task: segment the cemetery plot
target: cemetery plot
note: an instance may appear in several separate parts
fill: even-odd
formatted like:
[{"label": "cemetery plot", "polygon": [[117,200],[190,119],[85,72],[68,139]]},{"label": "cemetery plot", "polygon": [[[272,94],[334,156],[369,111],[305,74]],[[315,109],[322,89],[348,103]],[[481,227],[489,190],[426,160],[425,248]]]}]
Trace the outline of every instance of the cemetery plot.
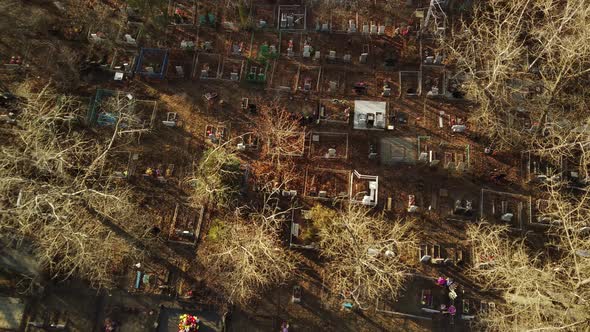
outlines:
[{"label": "cemetery plot", "polygon": [[239,82],[242,76],[243,70],[244,72],[245,61],[243,60],[231,59],[227,57],[223,59],[222,67],[220,73],[220,78],[223,79],[232,81]]},{"label": "cemetery plot", "polygon": [[377,302],[376,311],[384,313],[388,313],[392,314],[399,313],[409,314],[429,318],[429,313],[435,311],[440,314],[440,305],[448,303],[448,296],[444,290],[435,284],[434,280],[419,277],[415,277],[406,281],[405,288],[396,299],[389,297],[382,297]]},{"label": "cemetery plot", "polygon": [[278,139],[274,141],[270,140],[268,143],[269,153],[273,155],[284,156],[289,156],[300,157],[304,155],[305,145],[305,131],[294,131],[292,132],[282,132],[275,135]]},{"label": "cemetery plot", "polygon": [[444,66],[444,55],[443,48],[439,44],[438,40],[429,38],[424,38],[420,40],[420,51],[422,63],[422,66],[430,66],[437,67]]},{"label": "cemetery plot", "polygon": [[196,0],[170,0],[169,5],[168,14],[171,20],[170,23],[174,25],[195,25],[197,22],[197,15]]},{"label": "cemetery plot", "polygon": [[356,18],[357,28],[359,32],[363,34],[368,35],[378,36],[385,35],[387,31],[393,31],[393,26],[389,23],[389,29],[387,25],[389,18],[380,11],[367,11],[363,10],[358,12]]},{"label": "cemetery plot", "polygon": [[247,61],[245,65],[245,69],[246,81],[250,83],[262,84],[266,84],[268,75],[269,63],[263,64],[258,62],[252,61]]},{"label": "cemetery plot", "polygon": [[375,65],[382,66],[387,69],[393,69],[397,63],[400,56],[398,49],[391,41],[387,39],[372,39],[370,45],[370,50],[368,58],[368,62]]},{"label": "cemetery plot", "polygon": [[166,76],[169,79],[190,79],[193,69],[193,63],[194,63],[196,54],[194,52],[190,52],[179,50],[171,50],[170,52],[168,70]]},{"label": "cemetery plot", "polygon": [[142,37],[143,29],[143,24],[138,22],[128,22],[123,24],[122,24],[117,35],[116,42],[125,46],[130,47],[137,47],[140,42],[140,38]]},{"label": "cemetery plot", "polygon": [[232,0],[228,0],[223,6],[222,13],[222,27],[229,31],[235,31],[246,30],[249,26],[251,20],[250,13],[251,11],[249,2],[247,5],[241,2],[235,4],[231,4]]},{"label": "cemetery plot", "polygon": [[225,34],[209,29],[199,28],[198,35],[197,46],[197,50],[201,52],[213,53],[220,54],[226,54],[227,52],[226,42],[225,38]]},{"label": "cemetery plot", "polygon": [[214,144],[220,144],[228,140],[229,134],[229,127],[222,123],[220,124],[210,124],[206,125],[205,132],[205,139]]},{"label": "cemetery plot", "polygon": [[533,204],[533,212],[532,210],[533,217],[530,222],[534,225],[549,226],[561,225],[562,221],[555,215],[550,211],[556,211],[558,207],[553,205],[556,204],[550,200],[542,199],[537,199]]},{"label": "cemetery plot", "polygon": [[386,124],[388,113],[388,102],[365,100],[355,100],[354,105],[354,114],[353,125],[354,129],[367,130],[382,130],[386,128]]},{"label": "cemetery plot", "polygon": [[92,43],[104,43],[108,41],[113,42],[119,39],[117,37],[119,33],[120,26],[109,23],[102,22],[104,23],[92,25],[88,30],[87,35],[87,39]]},{"label": "cemetery plot", "polygon": [[282,91],[291,92],[295,91],[300,69],[300,65],[292,62],[277,60],[279,61],[274,61],[272,77],[270,83],[270,88],[275,89]]},{"label": "cemetery plot", "polygon": [[[35,65],[43,69],[48,73],[53,72],[57,64],[54,60],[54,55],[59,51],[50,43],[39,40],[31,40],[29,44],[26,56],[16,55],[14,59],[11,57],[7,64],[4,65],[10,69],[17,69],[20,67],[25,67],[28,65]],[[32,62],[36,60],[36,64]]]},{"label": "cemetery plot", "polygon": [[401,163],[408,163],[412,164],[416,162],[416,146],[417,142],[415,137],[392,137],[390,138],[382,138],[380,142],[381,162],[384,165],[395,165]]},{"label": "cemetery plot", "polygon": [[135,72],[140,75],[145,77],[152,78],[160,79],[165,76],[168,64],[169,51],[166,49],[142,48],[139,55],[137,63]]},{"label": "cemetery plot", "polygon": [[348,160],[348,133],[319,132],[312,132],[310,133],[311,139],[311,144],[309,152],[310,159],[323,159],[332,160],[336,159],[343,160]]},{"label": "cemetery plot", "polygon": [[253,31],[251,39],[250,54],[249,58],[252,60],[255,60],[259,62],[269,62],[274,59],[277,59],[279,55],[279,46],[280,42],[279,35],[273,32],[261,32]]},{"label": "cemetery plot", "polygon": [[315,249],[318,247],[317,242],[317,234],[315,234],[315,229],[313,226],[313,221],[308,210],[296,209],[293,214],[293,219],[291,223],[290,234],[290,240],[289,244],[290,248],[307,249]]},{"label": "cemetery plot", "polygon": [[187,162],[181,159],[180,154],[176,151],[170,151],[168,147],[162,149],[149,151],[137,154],[132,154],[130,164],[133,168],[133,174],[141,175],[141,180],[149,181],[148,186],[155,182],[162,184],[169,182],[174,182],[183,177],[182,166]]},{"label": "cemetery plot", "polygon": [[422,78],[423,86],[426,92],[427,97],[434,97],[444,95],[446,94],[446,73],[444,67],[426,66],[422,66]]},{"label": "cemetery plot", "polygon": [[434,265],[461,266],[465,265],[467,252],[461,245],[455,244],[424,243],[420,243],[418,251],[418,261],[421,263],[429,263]]},{"label": "cemetery plot", "polygon": [[145,262],[138,267],[134,265],[129,272],[127,276],[127,283],[131,292],[135,293],[139,292],[153,294],[162,294],[169,287],[171,272],[164,266],[157,264],[146,264]]},{"label": "cemetery plot", "polygon": [[252,34],[246,31],[241,30],[239,31],[234,31],[227,33],[225,41],[225,52],[223,52],[229,56],[240,57],[247,57],[251,54],[250,50]]},{"label": "cemetery plot", "polygon": [[309,66],[303,65],[299,65],[299,73],[297,81],[297,90],[304,93],[319,92],[319,84],[321,77],[321,67]]},{"label": "cemetery plot", "polygon": [[349,198],[350,175],[350,171],[342,170],[337,170],[318,168],[309,168],[306,170],[305,189],[305,196],[314,199],[326,200],[339,199],[345,199]]},{"label": "cemetery plot", "polygon": [[320,87],[321,92],[330,94],[331,95],[340,95],[345,94],[346,80],[346,76],[345,72],[340,69],[331,68],[326,66],[322,68],[321,82]]},{"label": "cemetery plot", "polygon": [[450,170],[464,171],[470,167],[470,145],[456,145],[442,140],[434,139],[429,136],[418,136],[418,157],[419,161],[424,162],[433,167],[440,165],[444,168]]},{"label": "cemetery plot", "polygon": [[472,192],[469,190],[462,190],[459,188],[443,188],[437,187],[431,190],[430,205],[433,209],[438,210],[440,215],[452,220],[474,220],[477,216],[476,210],[479,205],[479,198],[476,192]]},{"label": "cemetery plot", "polygon": [[[313,117],[316,112],[316,105],[311,102],[306,100],[306,98],[294,98],[283,103],[286,104],[286,109],[292,114],[295,119],[299,119],[300,125],[304,126],[314,121]],[[288,97],[284,98],[284,99],[288,100]]]},{"label": "cemetery plot", "polygon": [[263,4],[252,4],[251,18],[255,28],[260,29],[275,29],[278,23],[277,16],[277,8],[275,5]]},{"label": "cemetery plot", "polygon": [[198,41],[198,29],[194,27],[186,26],[171,26],[167,28],[165,45],[172,49],[178,49],[188,51],[193,51],[197,49]]},{"label": "cemetery plot", "polygon": [[260,143],[259,138],[254,132],[250,131],[242,134],[238,135],[237,144],[237,149],[242,151],[247,150],[251,151],[254,150],[259,150],[260,146]]},{"label": "cemetery plot", "polygon": [[[329,11],[330,15],[329,17],[330,31],[334,33],[355,33],[359,32],[357,14],[347,10],[344,7],[336,6]],[[321,29],[324,31],[327,18],[328,17],[319,17],[320,21],[322,25]]]},{"label": "cemetery plot", "polygon": [[319,102],[317,118],[318,118],[320,122],[327,123],[344,124],[348,125],[350,122],[350,117],[353,112],[353,102],[348,100],[332,99],[321,99]]},{"label": "cemetery plot", "polygon": [[293,5],[280,5],[278,9],[278,26],[279,30],[300,30],[305,31],[307,27],[307,10],[305,6]]},{"label": "cemetery plot", "polygon": [[302,32],[280,32],[279,36],[280,42],[280,48],[281,56],[292,58],[297,57],[301,57],[303,52],[303,46],[304,38]]},{"label": "cemetery plot", "polygon": [[350,199],[352,203],[357,203],[368,206],[375,206],[378,204],[379,176],[365,175],[361,174],[354,169],[350,177]]},{"label": "cemetery plot", "polygon": [[204,79],[215,79],[219,78],[219,74],[221,70],[222,62],[221,56],[217,54],[202,53],[198,53],[195,59],[193,78]]},{"label": "cemetery plot", "polygon": [[[318,52],[319,51],[325,62],[332,64],[358,64],[367,63],[370,55],[370,40],[364,36],[354,35],[332,34],[317,34],[307,42]],[[314,58],[318,56],[315,54]]]},{"label": "cemetery plot", "polygon": [[523,229],[526,224],[530,223],[531,219],[530,211],[532,210],[532,204],[530,196],[525,196],[511,193],[494,191],[486,189],[481,189],[480,216],[492,222],[507,224],[516,229]]},{"label": "cemetery plot", "polygon": [[[521,167],[522,175],[527,182],[530,181],[543,183],[549,180],[553,180],[558,179],[562,170],[562,165],[557,165],[553,162],[537,155],[530,151],[521,152]],[[564,164],[560,160],[559,164]]]},{"label": "cemetery plot", "polygon": [[184,244],[195,246],[197,244],[204,215],[204,208],[202,207],[195,208],[182,204],[177,204],[175,210],[174,215],[171,222],[169,234],[169,242]]},{"label": "cemetery plot", "polygon": [[115,49],[110,64],[109,69],[113,71],[120,72],[127,74],[131,74],[135,66],[138,55],[136,51],[129,50]]},{"label": "cemetery plot", "polygon": [[400,96],[420,96],[422,89],[422,76],[421,72],[417,71],[400,71],[398,80],[400,88]]},{"label": "cemetery plot", "polygon": [[219,8],[220,2],[216,1],[208,1],[210,2],[202,1],[197,1],[197,24],[201,27],[215,28],[219,22],[220,17],[221,9]]},{"label": "cemetery plot", "polygon": [[140,152],[130,151],[112,151],[107,155],[100,171],[100,176],[112,179],[126,179],[135,175],[137,170],[137,162],[139,158]]},{"label": "cemetery plot", "polygon": [[361,96],[380,96],[382,88],[382,86],[375,83],[375,73],[371,71],[354,71],[350,70],[345,72],[346,77],[345,90],[346,94],[350,95]]},{"label": "cemetery plot", "polygon": [[121,133],[127,133],[144,132],[153,129],[157,112],[157,104],[155,101],[141,100],[135,100],[132,95],[124,92],[99,89],[90,104],[87,120],[91,126],[106,127],[113,127],[118,124]]}]

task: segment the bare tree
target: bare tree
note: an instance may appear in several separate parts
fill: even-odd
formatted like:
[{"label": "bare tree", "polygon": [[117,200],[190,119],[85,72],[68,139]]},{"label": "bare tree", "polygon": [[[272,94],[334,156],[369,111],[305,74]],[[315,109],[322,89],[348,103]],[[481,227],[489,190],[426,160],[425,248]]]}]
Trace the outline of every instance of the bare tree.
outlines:
[{"label": "bare tree", "polygon": [[231,203],[239,192],[240,188],[240,183],[243,173],[240,169],[240,160],[227,142],[222,145],[205,151],[192,175],[185,180],[191,188],[191,197],[194,203],[202,206],[209,204],[219,206],[224,206]]},{"label": "bare tree", "polygon": [[142,216],[129,189],[124,185],[99,176],[94,170],[114,144],[116,135],[105,141],[98,141],[90,138],[77,128],[76,120],[81,116],[66,106],[68,102],[57,102],[57,96],[47,88],[37,94],[27,93],[17,120],[17,126],[6,130],[5,144],[0,148],[0,207],[2,215],[0,229],[4,240],[30,241],[36,250],[36,255],[42,265],[56,278],[82,277],[97,287],[113,287],[115,274],[123,269],[127,262],[144,254],[129,239],[146,239],[149,228],[149,216]]},{"label": "bare tree", "polygon": [[463,73],[462,89],[469,99],[477,103],[477,108],[471,116],[470,122],[476,130],[493,139],[501,147],[528,146],[532,137],[549,122],[565,118],[571,119],[572,114],[588,114],[584,100],[578,95],[584,90],[582,80],[586,80],[589,66],[590,46],[584,42],[590,34],[590,27],[586,24],[590,11],[587,0],[570,0],[564,1],[520,0],[512,1],[493,0],[479,3],[469,17],[462,21],[450,37],[441,39],[456,72]]},{"label": "bare tree", "polygon": [[214,221],[202,248],[199,249],[199,256],[202,260],[217,284],[223,289],[231,301],[244,304],[260,296],[262,292],[272,287],[279,285],[289,279],[297,268],[298,258],[296,254],[285,249],[281,244],[278,230],[271,225],[264,223],[259,217],[257,223],[252,220],[244,220],[236,216],[229,215]]},{"label": "bare tree", "polygon": [[266,143],[264,147],[263,153],[276,164],[280,164],[281,158],[292,156],[302,156],[304,152],[305,140],[305,129],[301,127],[299,120],[301,117],[290,112],[284,107],[280,105],[276,101],[269,104],[260,106],[260,114],[256,121],[257,131],[262,141]]},{"label": "bare tree", "polygon": [[[586,260],[586,272],[582,269],[580,264],[572,265],[572,260],[579,262],[582,258],[575,253],[562,252],[559,250],[555,253],[536,253],[529,249],[523,241],[509,241],[507,227],[480,224],[470,226],[467,233],[474,250],[475,267],[470,270],[470,275],[483,284],[485,290],[500,292],[505,302],[481,314],[479,322],[481,328],[492,331],[506,331],[510,330],[527,331],[559,330],[574,331],[590,327],[590,319],[588,303],[588,290],[579,273],[588,273]],[[556,254],[558,259],[552,259]]]},{"label": "bare tree", "polygon": [[370,300],[375,300],[386,294],[395,298],[403,286],[407,276],[408,267],[403,261],[402,257],[415,249],[416,237],[410,228],[411,222],[395,221],[391,222],[369,215],[369,211],[359,207],[350,205],[342,211],[334,212],[320,206],[314,207],[311,211],[311,217],[317,230],[321,255],[328,259],[325,279],[333,292],[353,299],[358,303]]}]

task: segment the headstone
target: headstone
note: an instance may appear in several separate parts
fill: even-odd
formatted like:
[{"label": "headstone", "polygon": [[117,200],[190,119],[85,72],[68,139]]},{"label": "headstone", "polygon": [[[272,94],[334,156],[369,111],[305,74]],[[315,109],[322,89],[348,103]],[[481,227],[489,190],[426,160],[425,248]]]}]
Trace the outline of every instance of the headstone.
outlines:
[{"label": "headstone", "polygon": [[332,51],[329,51],[328,59],[333,61],[334,60],[336,59],[336,52],[331,50]]},{"label": "headstone", "polygon": [[184,77],[184,71],[182,66],[175,66],[175,68],[177,75],[182,76],[180,77]]},{"label": "headstone", "polygon": [[321,55],[320,51],[315,51],[314,55],[314,59],[315,61],[319,61],[321,59]]},{"label": "headstone", "polygon": [[370,32],[370,28],[368,24],[364,24],[362,28],[362,32],[365,34],[368,34]]},{"label": "headstone", "polygon": [[287,27],[292,28],[290,27],[294,27],[294,17],[290,15],[286,17],[287,21]]},{"label": "headstone", "polygon": [[380,25],[378,28],[378,35],[383,35],[385,34],[386,26],[384,25]]},{"label": "headstone", "polygon": [[337,82],[333,81],[330,81],[329,84],[329,91],[332,92],[336,92],[338,86]]},{"label": "headstone", "polygon": [[116,72],[114,78],[115,81],[119,81],[123,80],[124,76],[124,73],[122,72]]},{"label": "headstone", "polygon": [[365,64],[363,63],[367,63],[368,55],[368,53],[362,53],[359,58],[359,62]]},{"label": "headstone", "polygon": [[239,79],[239,73],[235,72],[232,72],[230,75],[230,79],[233,81],[238,81]]},{"label": "headstone", "polygon": [[329,25],[328,23],[324,23],[323,25],[322,23],[321,31],[324,32],[329,32],[330,30]]},{"label": "headstone", "polygon": [[373,24],[372,24],[370,28],[370,33],[372,34],[376,34],[378,33],[378,29],[377,25]]},{"label": "headstone", "polygon": [[350,63],[351,61],[351,55],[349,54],[345,54],[343,57],[343,61],[347,63]]},{"label": "headstone", "polygon": [[348,32],[351,33],[356,33],[357,31],[355,20],[351,19],[349,21],[349,25]]}]

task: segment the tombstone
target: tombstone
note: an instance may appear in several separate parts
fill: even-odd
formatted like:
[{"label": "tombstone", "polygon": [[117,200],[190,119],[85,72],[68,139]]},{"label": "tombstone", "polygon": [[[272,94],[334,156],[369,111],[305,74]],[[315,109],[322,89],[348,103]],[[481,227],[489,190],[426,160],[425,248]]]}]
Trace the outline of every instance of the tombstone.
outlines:
[{"label": "tombstone", "polygon": [[427,162],[428,160],[428,153],[424,152],[421,152],[418,159],[419,159],[419,161]]},{"label": "tombstone", "polygon": [[311,56],[311,52],[310,51],[311,47],[309,45],[305,45],[303,51],[303,57],[305,58],[309,58]]},{"label": "tombstone", "polygon": [[332,148],[331,148],[327,150],[329,151],[328,152],[327,157],[330,158],[335,158],[336,156],[336,149]]},{"label": "tombstone", "polygon": [[378,112],[376,113],[375,114],[375,121],[374,123],[375,127],[382,128],[386,127],[385,126],[385,123],[384,116],[382,112]]},{"label": "tombstone", "polygon": [[131,45],[135,45],[137,44],[135,39],[129,34],[126,34],[124,35],[126,43]]},{"label": "tombstone", "polygon": [[274,45],[270,45],[269,50],[270,50],[270,54],[276,54],[277,52],[276,46]]},{"label": "tombstone", "polygon": [[373,24],[371,24],[370,29],[370,33],[372,34],[376,34],[378,33],[378,29],[377,25]]},{"label": "tombstone", "polygon": [[379,35],[383,35],[385,34],[386,26],[384,25],[380,25],[378,26],[378,30],[377,34]]},{"label": "tombstone", "polygon": [[349,31],[349,33],[353,33],[357,32],[357,30],[355,20],[351,19],[350,19],[348,23],[349,23],[348,33]]},{"label": "tombstone", "polygon": [[466,126],[464,125],[453,125],[451,128],[452,132],[455,133],[462,133],[466,130]]},{"label": "tombstone", "polygon": [[287,19],[285,14],[283,14],[282,16],[281,14],[280,24],[280,28],[284,28],[283,29],[287,27]]},{"label": "tombstone", "polygon": [[154,68],[150,66],[149,66],[145,68],[145,71],[148,73],[154,73]]},{"label": "tombstone", "polygon": [[434,64],[442,64],[443,57],[441,55],[437,55],[434,60],[434,62],[433,60]]},{"label": "tombstone", "polygon": [[206,78],[210,75],[208,75],[209,71],[208,69],[204,69],[200,71],[202,72],[201,73],[200,78]]},{"label": "tombstone", "polygon": [[241,105],[240,105],[243,110],[247,109],[249,103],[249,99],[247,98],[242,98],[241,101]]},{"label": "tombstone", "polygon": [[288,15],[286,19],[287,19],[287,27],[292,28],[290,27],[294,27],[294,17],[292,15]]},{"label": "tombstone", "polygon": [[343,61],[346,63],[350,63],[351,61],[351,55],[349,54],[345,54],[343,57]]},{"label": "tombstone", "polygon": [[365,34],[369,34],[370,30],[370,26],[368,24],[364,24],[362,28],[362,32]]},{"label": "tombstone", "polygon": [[180,47],[184,49],[190,49],[194,48],[195,45],[193,41],[182,40],[181,43]]},{"label": "tombstone", "polygon": [[434,56],[427,56],[424,61],[425,64],[433,64],[434,60]]},{"label": "tombstone", "polygon": [[213,50],[213,46],[211,41],[205,41],[203,47],[205,51],[209,52]]},{"label": "tombstone", "polygon": [[288,48],[287,51],[287,56],[290,57],[294,57],[294,55],[295,55],[293,50],[292,48]]},{"label": "tombstone", "polygon": [[247,150],[246,149],[246,147],[244,143],[238,143],[237,145],[237,149],[241,151]]},{"label": "tombstone", "polygon": [[329,25],[328,23],[324,23],[323,25],[322,23],[321,31],[324,32],[329,32],[330,30]]},{"label": "tombstone", "polygon": [[306,80],[304,83],[303,90],[306,91],[310,91],[311,89],[311,80]]},{"label": "tombstone", "polygon": [[97,33],[92,33],[90,36],[92,41],[99,42],[100,42],[104,39],[100,37],[99,37]]},{"label": "tombstone", "polygon": [[234,81],[238,81],[239,79],[239,73],[235,72],[231,72],[230,77],[231,80]]},{"label": "tombstone", "polygon": [[318,134],[314,134],[313,136],[312,134],[312,142],[319,142],[320,140],[320,136]]},{"label": "tombstone", "polygon": [[124,76],[124,73],[122,72],[116,72],[114,78],[115,81],[119,81],[123,80]]},{"label": "tombstone", "polygon": [[391,96],[391,88],[388,86],[384,86],[383,89],[382,95],[383,97],[387,97]]},{"label": "tombstone", "polygon": [[336,92],[338,87],[338,83],[335,81],[330,81],[329,84],[329,91],[332,92]]},{"label": "tombstone", "polygon": [[182,76],[180,77],[184,77],[184,71],[182,66],[175,66],[175,68],[177,75]]},{"label": "tombstone", "polygon": [[359,62],[364,64],[367,63],[368,55],[368,53],[362,53],[359,57]]},{"label": "tombstone", "polygon": [[439,128],[443,128],[444,124],[443,121],[444,111],[440,111],[439,114],[438,118],[438,122]]},{"label": "tombstone", "polygon": [[320,51],[315,51],[314,56],[314,61],[319,61],[321,59],[321,55]]},{"label": "tombstone", "polygon": [[325,198],[327,197],[327,192],[325,191],[319,191],[318,193],[318,197]]},{"label": "tombstone", "polygon": [[328,59],[332,61],[335,61],[336,57],[336,52],[331,50],[332,51],[329,51]]}]

